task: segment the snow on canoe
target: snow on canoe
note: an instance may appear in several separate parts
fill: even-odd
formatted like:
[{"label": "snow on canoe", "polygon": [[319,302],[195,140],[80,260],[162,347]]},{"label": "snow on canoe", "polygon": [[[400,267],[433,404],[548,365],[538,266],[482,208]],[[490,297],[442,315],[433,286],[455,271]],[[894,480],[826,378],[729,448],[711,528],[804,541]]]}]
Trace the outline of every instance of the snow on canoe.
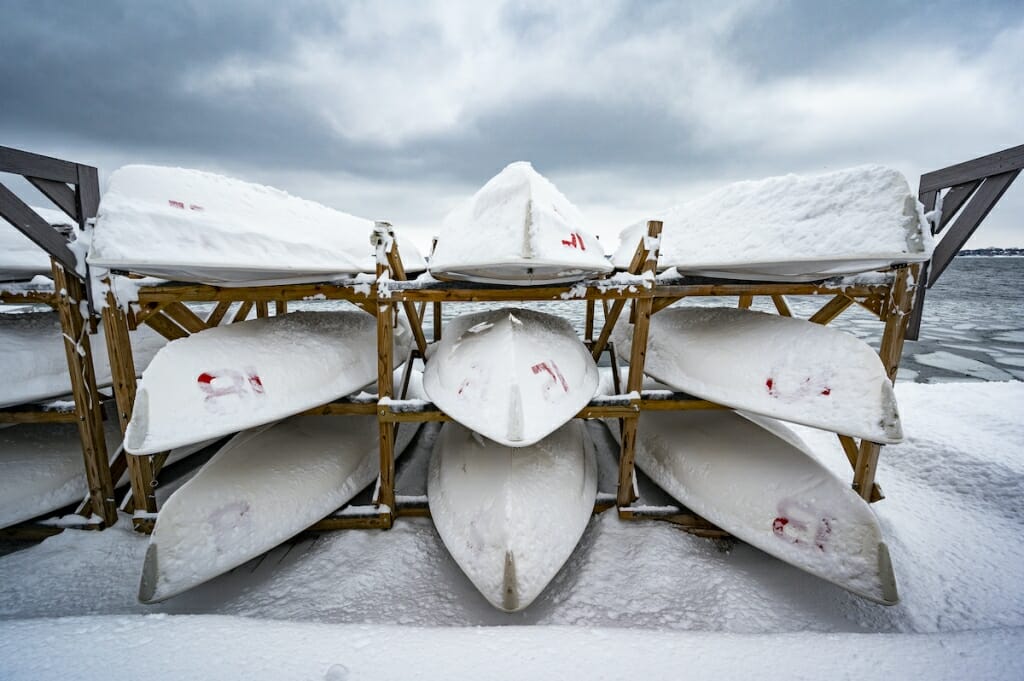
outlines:
[{"label": "snow on canoe", "polygon": [[[54,311],[0,314],[0,375],[4,379],[0,384],[0,407],[13,406],[71,394],[71,386],[62,330],[58,313]],[[132,350],[137,370],[142,371],[167,340],[143,325],[131,333]],[[106,344],[101,324],[99,334],[90,337],[98,386],[105,386],[111,383],[111,373],[106,351]]]},{"label": "snow on canoe", "polygon": [[513,448],[498,445],[455,423],[445,424],[434,447],[428,477],[428,500],[433,521],[450,554],[474,585],[495,607],[510,612],[525,609],[552,580],[577,545],[592,514],[597,491],[597,473],[594,449],[582,421],[573,420],[540,442],[529,447]]},{"label": "snow on canoe", "polygon": [[771,419],[721,410],[641,413],[636,445],[636,465],[658,485],[690,509],[744,541],[788,563],[872,601],[888,605],[898,602],[897,588],[886,545],[882,542],[881,529],[868,503],[809,454],[805,444],[793,432]]},{"label": "snow on canoe", "polygon": [[[0,218],[0,282],[28,280],[37,275],[43,275],[49,277],[52,273],[50,255],[17,229]],[[61,230],[73,230],[78,227],[73,220],[61,211],[47,208],[32,207],[48,224]]]},{"label": "snow on canoe", "polygon": [[[675,389],[730,407],[882,443],[897,443],[903,436],[894,393],[878,355],[869,345],[849,334],[811,322],[749,310],[716,307],[704,308],[669,308],[652,316],[644,372]],[[633,330],[628,324],[619,324],[612,335],[620,355],[628,360]]]},{"label": "snow on canoe", "polygon": [[[146,553],[138,598],[146,604],[162,601],[209,580],[269,550],[333,512],[374,481],[379,473],[378,422],[374,416],[299,416],[239,433],[220,449],[195,476],[168,498],[160,512]],[[420,424],[404,424],[399,427],[395,447],[396,455],[407,447]]]},{"label": "snow on canoe", "polygon": [[[346,310],[327,312],[299,312],[208,329],[167,344],[156,356],[142,375],[131,420],[126,431],[125,449],[132,454],[149,454],[276,421],[349,394],[377,380],[376,320],[364,311]],[[411,332],[403,323],[395,326],[395,357],[404,358],[411,343]]]},{"label": "snow on canoe", "polygon": [[[88,490],[77,424],[19,424],[0,430],[0,528],[20,523],[80,501],[87,496]],[[108,451],[112,454],[120,446],[121,437],[115,420],[104,421]],[[171,451],[164,465],[169,465],[199,450],[209,442],[198,446],[178,448]],[[128,483],[127,473],[116,484],[123,485]]]},{"label": "snow on canoe", "polygon": [[[839,274],[879,270],[893,264],[926,261],[930,256],[933,241],[917,199],[901,172],[880,166],[862,166],[814,176],[789,175],[731,184],[705,196],[680,205],[661,214],[664,224],[661,235],[659,269],[676,268],[680,273],[743,279],[787,281],[810,281]],[[623,229],[613,261],[618,268],[626,268],[646,227],[645,221]]]},{"label": "snow on canoe", "polygon": [[572,418],[595,394],[599,379],[596,365],[570,324],[560,317],[524,309],[505,308],[460,316],[452,321],[426,363],[424,387],[429,398],[453,419],[499,443],[515,447],[531,445],[548,435]]},{"label": "snow on canoe", "polygon": [[586,228],[586,220],[579,211],[551,182],[535,171],[529,162],[511,163],[473,196],[449,214],[444,220],[430,264],[431,274],[437,278],[501,284],[541,284],[574,281],[590,275],[612,271],[600,243]]},{"label": "snow on canoe", "polygon": [[[91,265],[135,272],[168,279],[222,285],[284,284],[317,281],[376,270],[370,238],[374,223],[297,197],[276,189],[197,170],[131,164],[114,172],[101,201],[88,257]],[[425,262],[410,242],[398,241],[407,271],[423,271]]]}]

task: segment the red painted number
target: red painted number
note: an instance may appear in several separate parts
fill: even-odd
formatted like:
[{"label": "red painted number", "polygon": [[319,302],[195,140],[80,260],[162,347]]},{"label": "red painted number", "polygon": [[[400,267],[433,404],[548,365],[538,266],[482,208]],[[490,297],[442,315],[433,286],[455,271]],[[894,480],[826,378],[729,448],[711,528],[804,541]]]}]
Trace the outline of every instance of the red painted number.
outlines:
[{"label": "red painted number", "polygon": [[221,398],[232,395],[243,398],[253,395],[264,395],[265,390],[260,377],[253,368],[247,368],[244,372],[232,369],[225,369],[202,372],[197,378],[198,387],[205,393],[205,401],[209,402]]},{"label": "red painted number", "polygon": [[555,363],[552,361],[550,362],[541,362],[531,367],[533,374],[547,373],[550,377],[552,381],[555,385],[560,384],[566,394],[569,390],[567,382]]},{"label": "red painted number", "polygon": [[567,240],[561,240],[561,243],[565,246],[579,249],[585,252],[586,248],[583,237],[578,233],[575,232],[571,234],[571,239]]}]

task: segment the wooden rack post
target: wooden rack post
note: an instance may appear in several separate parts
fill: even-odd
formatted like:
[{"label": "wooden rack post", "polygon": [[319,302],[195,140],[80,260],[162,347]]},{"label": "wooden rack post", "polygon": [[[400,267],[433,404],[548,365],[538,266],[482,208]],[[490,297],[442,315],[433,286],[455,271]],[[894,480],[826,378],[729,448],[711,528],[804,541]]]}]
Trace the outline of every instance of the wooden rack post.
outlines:
[{"label": "wooden rack post", "polygon": [[[653,299],[649,294],[634,300],[634,323],[627,388],[627,393],[639,392],[642,388],[646,350]],[[635,486],[635,445],[639,416],[638,411],[622,420],[617,498],[617,503],[620,508],[629,506],[637,497]],[[644,264],[643,273],[653,276],[656,272],[659,249],[656,245],[649,250]],[[655,245],[660,236],[663,224],[661,221],[649,221],[647,235],[649,242]]]},{"label": "wooden rack post", "polygon": [[88,321],[83,313],[86,301],[85,284],[74,275],[69,275],[61,263],[53,259],[52,271],[55,289],[58,295],[58,308],[75,406],[88,486],[91,513],[99,515],[105,527],[116,522],[116,504],[102,421],[101,405],[92,358],[92,350],[87,327]]},{"label": "wooden rack post", "polygon": [[396,511],[394,479],[395,475],[394,445],[395,441],[395,424],[384,419],[389,410],[379,404],[380,399],[389,399],[393,398],[394,344],[394,318],[397,308],[387,295],[381,295],[380,285],[386,276],[390,279],[393,274],[391,262],[385,251],[388,236],[393,245],[394,240],[388,224],[385,231],[378,222],[374,235],[377,252],[377,282],[375,286],[378,356],[378,405],[377,412],[379,432],[379,464],[380,470],[376,502],[385,529],[392,527]]}]

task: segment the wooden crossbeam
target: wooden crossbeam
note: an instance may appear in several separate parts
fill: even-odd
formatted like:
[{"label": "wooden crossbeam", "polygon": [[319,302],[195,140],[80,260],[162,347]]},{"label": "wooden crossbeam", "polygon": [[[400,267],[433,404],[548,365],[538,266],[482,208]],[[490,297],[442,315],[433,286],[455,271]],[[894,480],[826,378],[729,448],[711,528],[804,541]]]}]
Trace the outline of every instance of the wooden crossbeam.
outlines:
[{"label": "wooden crossbeam", "polygon": [[780,316],[791,317],[793,316],[787,300],[784,296],[780,294],[770,296],[777,311]]},{"label": "wooden crossbeam", "polygon": [[[385,223],[376,223],[380,225],[386,225],[390,239],[390,247],[386,253],[386,255],[393,280],[406,281],[407,277],[399,252],[398,242],[389,224]],[[410,324],[418,348],[421,353],[425,353],[427,345],[422,326],[422,318],[413,301],[403,301],[402,305]]]},{"label": "wooden crossbeam", "polygon": [[172,302],[163,307],[163,313],[169,317],[181,327],[190,333],[197,333],[208,328],[207,323],[202,319],[193,311],[180,302]]},{"label": "wooden crossbeam", "polygon": [[246,320],[254,307],[254,302],[251,300],[246,300],[241,302],[234,315],[230,323],[238,323]]},{"label": "wooden crossbeam", "polygon": [[0,217],[6,220],[34,243],[45,251],[76,278],[77,259],[68,247],[66,238],[57,231],[4,185],[0,182]]},{"label": "wooden crossbeam", "polygon": [[160,311],[149,316],[145,319],[145,323],[158,333],[169,340],[175,340],[181,338],[187,337],[189,334]]},{"label": "wooden crossbeam", "polygon": [[743,294],[738,297],[738,301],[737,306],[740,309],[748,309],[751,307],[753,300],[753,295]]},{"label": "wooden crossbeam", "polygon": [[853,299],[844,294],[837,294],[827,303],[809,318],[810,322],[827,325],[854,303]]},{"label": "wooden crossbeam", "polygon": [[219,301],[205,321],[206,328],[212,328],[218,326],[225,317],[232,304],[232,301]]},{"label": "wooden crossbeam", "polygon": [[[627,301],[626,297],[614,301],[610,307],[605,307],[605,320],[601,332],[591,348],[593,358],[597,361],[611,337],[615,325]],[[640,239],[627,270],[631,274],[639,274],[648,259],[648,253],[644,239]]]}]

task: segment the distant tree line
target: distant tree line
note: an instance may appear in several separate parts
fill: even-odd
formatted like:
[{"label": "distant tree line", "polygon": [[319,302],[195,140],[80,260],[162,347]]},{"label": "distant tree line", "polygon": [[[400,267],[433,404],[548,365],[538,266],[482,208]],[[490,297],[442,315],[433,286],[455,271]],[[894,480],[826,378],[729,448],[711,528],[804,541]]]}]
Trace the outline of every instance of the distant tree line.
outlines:
[{"label": "distant tree line", "polygon": [[1001,248],[989,247],[991,248],[971,249],[966,249],[959,251],[958,256],[1024,256],[1024,248],[1015,247],[1007,248]]}]

